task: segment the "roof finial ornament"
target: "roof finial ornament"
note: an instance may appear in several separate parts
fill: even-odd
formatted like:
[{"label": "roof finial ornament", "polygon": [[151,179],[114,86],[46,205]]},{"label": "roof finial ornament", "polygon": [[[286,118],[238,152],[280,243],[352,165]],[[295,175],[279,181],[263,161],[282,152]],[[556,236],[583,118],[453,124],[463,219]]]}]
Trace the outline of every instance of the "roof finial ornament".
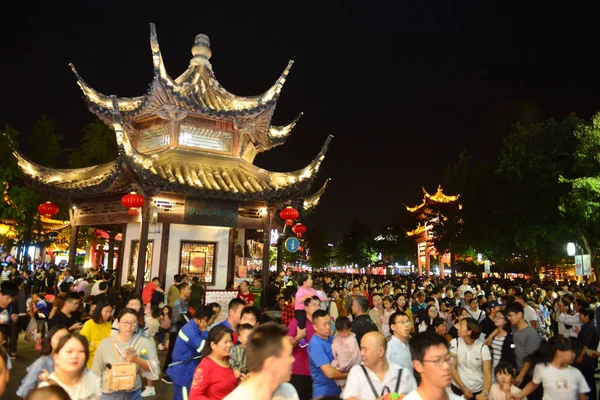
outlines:
[{"label": "roof finial ornament", "polygon": [[192,46],[192,51],[193,57],[189,64],[198,65],[202,64],[207,63],[211,56],[212,52],[210,46],[210,40],[208,36],[204,34],[198,34],[195,38],[193,48]]}]

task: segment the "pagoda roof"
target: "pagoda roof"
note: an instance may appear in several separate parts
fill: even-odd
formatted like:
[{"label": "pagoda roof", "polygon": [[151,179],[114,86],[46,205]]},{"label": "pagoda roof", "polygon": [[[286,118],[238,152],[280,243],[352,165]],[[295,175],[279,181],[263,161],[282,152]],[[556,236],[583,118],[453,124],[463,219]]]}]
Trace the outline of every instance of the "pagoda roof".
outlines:
[{"label": "pagoda roof", "polygon": [[414,230],[406,232],[406,236],[409,237],[417,236],[425,232],[428,228],[424,225],[422,225],[419,223],[417,227]]},{"label": "pagoda roof", "polygon": [[305,214],[313,211],[319,203],[321,198],[325,191],[331,179],[332,178],[328,178],[320,189],[311,195],[308,196],[303,200],[302,209]]},{"label": "pagoda roof", "polygon": [[413,213],[423,209],[432,204],[443,204],[454,203],[459,199],[460,195],[447,195],[443,193],[443,189],[440,184],[435,194],[429,194],[423,186],[422,189],[424,195],[422,203],[413,207],[405,206],[408,212]]},{"label": "pagoda roof", "polygon": [[313,161],[300,170],[289,172],[273,172],[260,168],[245,160],[237,157],[197,152],[181,149],[168,149],[152,155],[146,155],[137,151],[131,143],[125,128],[116,97],[113,97],[114,108],[113,115],[113,125],[119,150],[117,159],[110,163],[80,169],[56,169],[41,166],[27,159],[13,145],[13,154],[16,158],[19,166],[28,181],[50,196],[63,199],[81,198],[110,192],[127,191],[127,182],[143,187],[155,188],[165,192],[181,193],[211,198],[237,200],[274,200],[303,195],[308,191],[324,158],[330,142],[333,136],[329,136],[322,148]]},{"label": "pagoda roof", "polygon": [[[209,37],[203,34],[197,35],[192,50],[193,57],[188,68],[178,77],[174,79],[167,73],[158,41],[155,26],[151,24],[150,42],[154,69],[154,76],[147,93],[136,97],[119,97],[116,102],[126,124],[144,119],[150,116],[157,115],[165,119],[181,119],[190,114],[211,119],[232,121],[237,129],[248,136],[259,153],[283,143],[298,119],[288,125],[280,127],[270,125],[275,108],[293,61],[290,61],[276,82],[264,94],[253,96],[238,96],[227,91],[216,79],[209,60],[212,54]],[[91,87],[83,80],[73,65],[70,64],[90,110],[108,124],[112,125],[112,114],[113,110],[111,96],[102,94]]]}]

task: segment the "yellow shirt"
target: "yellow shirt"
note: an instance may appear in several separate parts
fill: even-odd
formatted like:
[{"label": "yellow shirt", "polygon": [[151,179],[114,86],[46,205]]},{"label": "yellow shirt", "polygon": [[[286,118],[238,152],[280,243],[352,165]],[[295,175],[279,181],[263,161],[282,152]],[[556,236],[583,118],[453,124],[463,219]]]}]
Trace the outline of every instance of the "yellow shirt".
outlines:
[{"label": "yellow shirt", "polygon": [[105,322],[99,325],[91,319],[85,322],[80,332],[81,335],[85,337],[88,341],[89,345],[89,357],[87,363],[87,368],[90,369],[91,368],[96,349],[100,342],[111,335],[112,324],[109,322]]}]

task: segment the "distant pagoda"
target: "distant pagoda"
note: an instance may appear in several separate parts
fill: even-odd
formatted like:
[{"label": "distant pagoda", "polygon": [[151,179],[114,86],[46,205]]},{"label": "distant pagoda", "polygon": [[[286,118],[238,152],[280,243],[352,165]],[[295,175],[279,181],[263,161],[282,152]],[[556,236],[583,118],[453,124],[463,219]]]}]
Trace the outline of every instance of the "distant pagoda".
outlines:
[{"label": "distant pagoda", "polygon": [[431,224],[435,219],[440,217],[439,212],[432,210],[432,206],[436,206],[452,204],[456,203],[461,195],[445,195],[441,186],[438,186],[437,192],[433,194],[429,194],[424,187],[422,188],[424,195],[422,203],[413,207],[406,206],[407,211],[418,221],[417,227],[413,230],[406,233],[407,237],[417,242],[418,274],[423,275],[423,268],[426,268],[426,276],[430,275],[430,270],[431,256],[435,257],[440,256],[440,270],[443,274],[445,264],[450,266],[451,254],[447,252],[439,254],[433,243],[433,237],[431,231],[432,226]]},{"label": "distant pagoda", "polygon": [[[73,227],[90,226],[110,231],[113,238],[119,231],[123,233],[122,253],[118,258],[120,277],[121,283],[132,273],[146,282],[152,276],[160,276],[168,285],[174,274],[180,273],[199,277],[201,282],[216,289],[223,289],[234,276],[234,247],[245,242],[246,232],[261,233],[264,240],[264,263],[268,261],[269,232],[277,221],[276,210],[287,205],[295,206],[302,213],[311,211],[318,203],[327,183],[313,195],[308,194],[333,136],[328,137],[320,152],[305,168],[291,172],[272,172],[253,165],[256,155],[285,143],[301,114],[286,126],[271,126],[271,119],[293,61],[289,63],[273,86],[261,95],[250,97],[237,96],[224,89],[215,78],[210,61],[212,53],[208,36],[200,34],[195,37],[189,68],[174,80],[166,72],[156,34],[155,25],[151,24],[150,42],[154,67],[154,77],[146,94],[132,98],[103,95],[89,86],[71,65],[90,111],[115,131],[119,157],[111,163],[76,169],[54,169],[34,164],[14,148],[13,152],[28,183],[44,194],[72,206],[71,223]],[[146,200],[140,217],[130,215],[119,200],[130,191],[140,193]],[[74,265],[75,243],[72,239],[69,265]],[[113,258],[111,247],[108,260],[110,266]],[[152,224],[153,232],[149,232],[148,224]]]}]

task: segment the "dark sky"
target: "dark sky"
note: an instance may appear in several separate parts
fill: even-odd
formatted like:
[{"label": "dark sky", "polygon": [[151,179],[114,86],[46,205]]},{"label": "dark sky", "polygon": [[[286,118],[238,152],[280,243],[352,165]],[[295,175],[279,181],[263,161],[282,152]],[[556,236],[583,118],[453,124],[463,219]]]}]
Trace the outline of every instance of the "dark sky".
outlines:
[{"label": "dark sky", "polygon": [[368,221],[375,229],[384,224],[404,204],[417,204],[421,197],[421,184],[433,191],[442,180],[443,171],[463,149],[480,159],[496,157],[502,139],[512,123],[537,121],[549,117],[561,118],[572,112],[587,118],[600,109],[600,27],[596,2],[578,5],[573,2],[477,2],[443,1],[384,2],[366,1],[272,2],[243,1],[133,2],[2,2],[0,32],[0,120],[26,132],[43,112],[55,120],[59,132],[67,135],[69,147],[76,144],[82,128],[91,118],[67,63],[73,62],[84,79],[100,93],[133,96],[144,94],[153,76],[149,42],[149,22],[155,22],[167,71],[175,78],[188,66],[193,39],[197,33],[209,34],[213,54],[211,61],[217,78],[229,91],[242,95],[260,94],[273,84],[290,58],[295,60],[272,122],[285,125],[301,110],[305,113],[287,144],[257,157],[256,164],[267,169],[285,171],[301,168],[315,156],[328,134],[335,135],[315,186],[315,191],[329,176],[333,180],[319,207],[308,222],[325,224],[336,238],[354,217]]}]

